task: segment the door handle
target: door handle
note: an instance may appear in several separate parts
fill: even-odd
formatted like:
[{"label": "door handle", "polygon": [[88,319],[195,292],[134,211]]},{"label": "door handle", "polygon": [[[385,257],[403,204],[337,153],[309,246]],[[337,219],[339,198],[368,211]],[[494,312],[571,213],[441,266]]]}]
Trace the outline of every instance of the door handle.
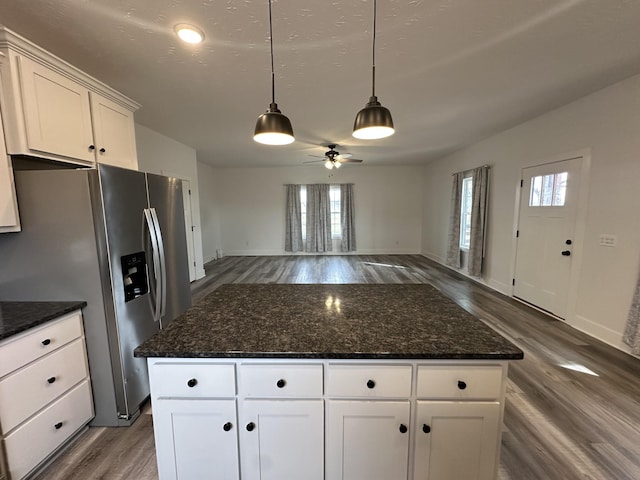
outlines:
[{"label": "door handle", "polygon": [[561,254],[564,256],[570,256],[571,254],[572,253],[568,250],[564,250],[566,251],[562,251]]},{"label": "door handle", "polygon": [[160,263],[158,243],[154,221],[150,209],[143,209],[144,216],[147,226],[150,242],[151,240],[152,254],[152,259],[155,279],[154,292],[155,299],[154,312],[154,321],[159,321],[161,316],[161,304],[162,300],[161,295],[162,295],[161,288],[161,268]]}]

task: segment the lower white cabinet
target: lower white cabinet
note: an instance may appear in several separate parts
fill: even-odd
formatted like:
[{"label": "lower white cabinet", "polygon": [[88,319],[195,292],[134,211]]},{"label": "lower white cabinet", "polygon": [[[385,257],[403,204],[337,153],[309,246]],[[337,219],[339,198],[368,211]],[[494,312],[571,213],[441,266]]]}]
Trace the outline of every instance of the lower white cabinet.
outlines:
[{"label": "lower white cabinet", "polygon": [[501,417],[501,405],[497,402],[443,402],[417,401],[417,411],[415,425],[414,480],[494,480],[500,435]]},{"label": "lower white cabinet", "polygon": [[406,479],[408,474],[410,405],[409,401],[356,401],[329,400],[327,407],[327,479],[344,480],[383,480]]},{"label": "lower white cabinet", "polygon": [[200,480],[198,479],[236,480],[240,479],[237,434],[238,430],[235,399],[161,399],[153,402],[154,433],[156,438],[156,449],[158,466],[162,479]]},{"label": "lower white cabinet", "polygon": [[507,366],[507,362],[384,360],[340,361],[282,359],[206,359],[148,358],[154,426],[160,480],[238,479],[249,480],[495,480],[498,466]]},{"label": "lower white cabinet", "polygon": [[241,402],[241,426],[239,430],[241,454],[242,480],[283,480],[288,479],[311,480],[324,480],[324,405],[322,400],[255,400],[251,399]]}]

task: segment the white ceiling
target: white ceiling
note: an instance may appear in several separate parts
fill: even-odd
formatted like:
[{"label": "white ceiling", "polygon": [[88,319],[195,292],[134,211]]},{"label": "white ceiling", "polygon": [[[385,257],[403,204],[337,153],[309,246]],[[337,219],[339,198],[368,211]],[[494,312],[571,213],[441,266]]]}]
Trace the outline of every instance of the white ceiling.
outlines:
[{"label": "white ceiling", "polygon": [[[312,154],[322,154],[329,142],[371,165],[424,163],[640,72],[640,0],[379,0],[376,54],[376,94],[393,115],[397,133],[387,139],[368,141],[351,138],[352,122],[371,94],[372,0],[273,0],[273,18],[277,104],[292,122],[297,142],[287,146],[272,147],[256,144],[252,139],[256,118],[267,110],[271,97],[267,0],[0,0],[0,22],[142,104],[135,121],[198,150],[198,160],[217,166],[251,166],[301,165]],[[195,47],[180,43],[172,32],[174,24],[190,22],[205,30],[205,43]]]}]

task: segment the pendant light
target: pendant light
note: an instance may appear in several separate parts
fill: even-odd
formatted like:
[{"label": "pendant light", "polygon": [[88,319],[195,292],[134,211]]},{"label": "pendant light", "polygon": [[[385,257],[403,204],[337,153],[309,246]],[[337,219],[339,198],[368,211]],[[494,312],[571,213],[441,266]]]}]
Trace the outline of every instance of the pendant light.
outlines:
[{"label": "pendant light", "polygon": [[253,139],[257,142],[268,145],[284,145],[292,143],[295,139],[293,133],[291,122],[286,116],[282,114],[275,102],[275,85],[274,62],[273,48],[272,27],[272,9],[271,0],[269,0],[269,21],[270,43],[271,67],[272,100],[267,112],[259,116],[256,125]]},{"label": "pendant light", "polygon": [[360,139],[378,139],[388,137],[394,133],[394,127],[392,118],[389,110],[381,105],[375,94],[375,50],[377,9],[376,0],[373,0],[374,11],[373,12],[373,50],[372,77],[372,95],[364,108],[357,113],[354,123],[353,137]]}]

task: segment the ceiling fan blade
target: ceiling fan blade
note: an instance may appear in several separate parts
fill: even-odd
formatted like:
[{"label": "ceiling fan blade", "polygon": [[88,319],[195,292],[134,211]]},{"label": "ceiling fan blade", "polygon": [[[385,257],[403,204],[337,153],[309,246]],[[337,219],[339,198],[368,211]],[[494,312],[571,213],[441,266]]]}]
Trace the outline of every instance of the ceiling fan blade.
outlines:
[{"label": "ceiling fan blade", "polygon": [[347,158],[345,159],[340,159],[339,161],[342,163],[361,163],[364,161],[361,159]]},{"label": "ceiling fan blade", "polygon": [[350,153],[345,153],[337,155],[338,159],[347,159],[352,157],[352,154]]},{"label": "ceiling fan blade", "polygon": [[324,159],[320,160],[312,160],[301,162],[306,164],[309,163],[313,163],[324,162],[325,160]]},{"label": "ceiling fan blade", "polygon": [[327,157],[323,155],[322,156],[318,155],[316,155],[308,154],[308,156],[312,157],[319,158],[323,159]]}]

